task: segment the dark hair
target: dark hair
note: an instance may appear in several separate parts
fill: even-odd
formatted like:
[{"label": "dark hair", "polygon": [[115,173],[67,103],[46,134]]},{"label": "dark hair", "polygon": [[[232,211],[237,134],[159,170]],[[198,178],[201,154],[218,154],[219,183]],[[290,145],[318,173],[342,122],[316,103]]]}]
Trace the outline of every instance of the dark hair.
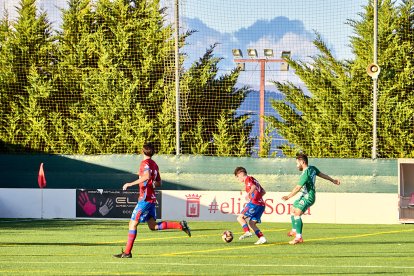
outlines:
[{"label": "dark hair", "polygon": [[306,154],[302,153],[298,153],[296,156],[297,161],[298,160],[301,160],[305,162],[305,164],[309,165],[308,164],[308,158]]},{"label": "dark hair", "polygon": [[237,176],[240,172],[244,172],[242,173],[247,174],[247,172],[245,168],[243,167],[236,167],[235,172],[234,170],[234,175]]},{"label": "dark hair", "polygon": [[147,156],[151,157],[155,154],[155,150],[153,144],[151,143],[147,143],[143,145],[143,153]]}]

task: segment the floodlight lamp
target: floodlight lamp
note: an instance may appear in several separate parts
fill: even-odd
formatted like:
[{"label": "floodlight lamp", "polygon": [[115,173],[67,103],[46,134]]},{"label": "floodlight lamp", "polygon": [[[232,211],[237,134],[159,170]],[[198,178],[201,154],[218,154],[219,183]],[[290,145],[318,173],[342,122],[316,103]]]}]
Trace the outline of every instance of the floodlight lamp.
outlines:
[{"label": "floodlight lamp", "polygon": [[251,57],[258,57],[257,50],[255,49],[250,48],[246,50],[248,51],[248,56]]},{"label": "floodlight lamp", "polygon": [[285,59],[286,58],[290,58],[291,54],[291,51],[282,51],[281,56],[281,58]]},{"label": "floodlight lamp", "polygon": [[273,57],[274,56],[273,49],[264,49],[264,56],[269,57]]},{"label": "floodlight lamp", "polygon": [[241,49],[232,49],[232,53],[235,58],[240,58],[242,57],[242,53]]},{"label": "floodlight lamp", "polygon": [[237,69],[240,71],[245,71],[245,63],[237,63]]}]

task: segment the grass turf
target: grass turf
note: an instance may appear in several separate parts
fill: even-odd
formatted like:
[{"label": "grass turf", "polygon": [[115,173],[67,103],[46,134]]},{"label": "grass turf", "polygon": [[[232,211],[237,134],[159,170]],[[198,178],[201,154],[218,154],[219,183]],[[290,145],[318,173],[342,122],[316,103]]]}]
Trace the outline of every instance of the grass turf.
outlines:
[{"label": "grass turf", "polygon": [[[358,225],[322,224],[304,224],[304,244],[289,245],[286,234],[290,227],[288,223],[263,223],[259,226],[270,243],[264,245],[254,245],[256,237],[239,241],[238,236],[242,233],[239,225],[235,222],[189,222],[192,232],[191,238],[181,231],[167,231],[151,232],[145,224],[139,226],[132,259],[116,259],[111,256],[122,251],[127,237],[128,220],[18,220],[2,219],[0,223],[0,275],[315,275],[330,274],[375,275],[382,274],[403,275],[414,274],[414,225]],[[221,233],[227,229],[233,231],[235,238],[232,243],[226,244],[221,239]]]}]

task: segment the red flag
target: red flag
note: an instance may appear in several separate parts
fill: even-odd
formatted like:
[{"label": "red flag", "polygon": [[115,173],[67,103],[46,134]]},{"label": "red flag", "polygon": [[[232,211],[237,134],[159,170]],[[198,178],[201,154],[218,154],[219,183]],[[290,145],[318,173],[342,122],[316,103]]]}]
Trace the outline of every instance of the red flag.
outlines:
[{"label": "red flag", "polygon": [[40,188],[45,188],[46,186],[46,180],[43,168],[43,162],[42,164],[41,162],[39,171],[38,176],[38,184]]}]

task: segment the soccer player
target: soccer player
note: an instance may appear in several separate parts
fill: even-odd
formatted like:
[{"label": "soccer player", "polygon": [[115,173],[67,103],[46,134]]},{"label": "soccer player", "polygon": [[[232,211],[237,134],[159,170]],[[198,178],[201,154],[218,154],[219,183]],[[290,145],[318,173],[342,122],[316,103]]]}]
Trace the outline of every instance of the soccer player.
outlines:
[{"label": "soccer player", "polygon": [[[258,245],[266,243],[267,241],[263,234],[257,226],[256,224],[261,222],[261,217],[265,209],[265,204],[262,196],[266,193],[257,180],[251,176],[248,176],[245,168],[241,167],[237,167],[234,172],[235,175],[238,180],[245,185],[245,190],[247,193],[246,200],[249,201],[238,217],[237,220],[243,228],[244,234],[239,237],[239,240],[252,237],[252,233],[250,232],[249,225],[259,239],[255,244]],[[249,218],[248,224],[246,219]]]},{"label": "soccer player", "polygon": [[288,232],[288,236],[295,238],[288,243],[293,245],[303,242],[302,234],[303,224],[301,217],[304,212],[311,206],[315,203],[315,187],[316,175],[324,179],[331,181],[333,184],[340,185],[340,180],[331,178],[331,177],[321,172],[314,166],[308,166],[308,158],[306,154],[301,153],[296,156],[296,164],[299,171],[302,171],[298,185],[296,185],[289,195],[281,197],[285,201],[295,196],[302,189],[302,194],[299,199],[296,200],[293,205],[293,215],[291,215],[292,230]]},{"label": "soccer player", "polygon": [[184,231],[191,238],[191,232],[186,221],[176,222],[169,222],[165,221],[156,223],[156,208],[155,210],[156,201],[155,188],[161,186],[161,179],[158,166],[152,159],[152,157],[155,153],[153,145],[148,143],[143,146],[142,152],[144,157],[140,165],[138,174],[139,178],[135,181],[123,184],[123,190],[127,190],[130,186],[139,185],[139,195],[138,202],[131,216],[129,227],[128,239],[125,250],[121,253],[113,256],[117,258],[132,258],[132,253],[131,253],[137,233],[137,225],[142,222],[147,222],[149,229],[154,230],[178,229]]}]

